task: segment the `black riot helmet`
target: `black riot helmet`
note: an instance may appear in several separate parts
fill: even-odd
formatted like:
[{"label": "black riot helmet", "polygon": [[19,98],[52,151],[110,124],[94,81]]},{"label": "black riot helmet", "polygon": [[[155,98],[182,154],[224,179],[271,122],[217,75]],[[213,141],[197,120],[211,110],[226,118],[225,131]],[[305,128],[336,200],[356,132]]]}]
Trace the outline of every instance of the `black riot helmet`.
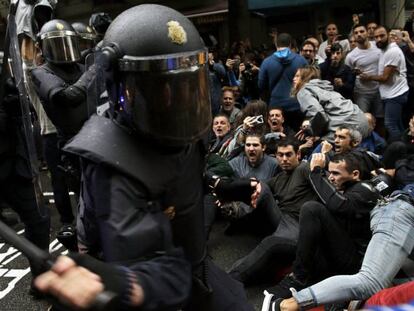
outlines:
[{"label": "black riot helmet", "polygon": [[129,121],[132,127],[138,132],[146,136],[168,145],[182,145],[199,139],[211,126],[210,101],[208,79],[208,64],[207,50],[195,26],[182,14],[170,8],[160,5],[146,4],[134,7],[125,11],[114,20],[108,29],[103,40],[103,52],[112,55],[115,75],[114,82],[116,88],[115,105],[119,110]]},{"label": "black riot helmet", "polygon": [[103,12],[98,12],[100,13],[96,13],[92,14],[89,21],[89,25],[93,28],[97,35],[99,39],[98,41],[100,41],[101,40],[112,21],[111,17],[107,13]]},{"label": "black riot helmet", "polygon": [[79,37],[71,25],[64,20],[54,19],[44,24],[39,33],[40,40],[42,51],[42,53],[46,60],[52,63],[61,64],[77,62],[81,58],[79,46]]},{"label": "black riot helmet", "polygon": [[79,36],[79,46],[81,51],[92,49],[96,44],[97,42],[97,36],[94,30],[89,26],[84,23],[80,22],[76,22],[71,25]]}]

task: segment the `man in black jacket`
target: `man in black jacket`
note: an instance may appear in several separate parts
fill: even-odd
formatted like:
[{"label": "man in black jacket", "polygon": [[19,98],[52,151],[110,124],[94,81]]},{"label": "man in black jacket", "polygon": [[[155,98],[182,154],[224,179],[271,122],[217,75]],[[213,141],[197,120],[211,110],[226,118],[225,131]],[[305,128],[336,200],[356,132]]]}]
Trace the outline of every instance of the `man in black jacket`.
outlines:
[{"label": "man in black jacket", "polygon": [[301,210],[299,225],[299,240],[292,273],[288,275],[275,287],[269,290],[275,297],[286,298],[291,296],[290,288],[301,289],[311,282],[322,278],[340,273],[345,274],[357,272],[360,267],[363,256],[371,236],[370,227],[370,211],[376,204],[379,194],[371,184],[361,181],[360,174],[360,162],[357,156],[351,153],[334,155],[329,164],[329,178],[322,168],[325,163],[325,154],[315,154],[312,159],[311,166],[310,180],[322,203],[312,201],[305,203]]},{"label": "man in black jacket", "polygon": [[345,55],[343,51],[343,47],[338,43],[334,43],[331,48],[330,54],[326,61],[319,65],[321,72],[321,79],[330,81],[334,87],[335,91],[340,93],[343,97],[348,99],[352,99],[352,97],[355,81],[355,76],[350,67],[344,64]]}]

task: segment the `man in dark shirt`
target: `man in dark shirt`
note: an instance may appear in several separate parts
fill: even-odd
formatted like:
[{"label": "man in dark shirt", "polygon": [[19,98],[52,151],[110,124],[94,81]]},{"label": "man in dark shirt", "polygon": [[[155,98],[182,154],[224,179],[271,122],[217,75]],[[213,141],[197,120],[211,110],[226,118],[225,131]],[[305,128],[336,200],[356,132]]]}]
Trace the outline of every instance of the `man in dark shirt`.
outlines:
[{"label": "man in dark shirt", "polygon": [[313,190],[308,177],[309,173],[309,165],[305,162],[300,162],[299,145],[296,140],[289,139],[280,142],[278,146],[276,155],[281,171],[274,177],[265,182],[259,183],[256,187],[256,195],[258,195],[256,209],[264,209],[269,213],[273,213],[273,218],[269,217],[272,222],[274,231],[273,234],[267,237],[251,252],[245,257],[237,261],[230,270],[230,274],[235,278],[243,282],[247,282],[254,276],[256,279],[260,273],[269,275],[269,270],[272,265],[274,266],[274,258],[277,257],[280,262],[283,258],[286,262],[293,260],[299,231],[299,214],[301,206],[307,201],[317,199],[316,193]]},{"label": "man in dark shirt", "polygon": [[290,287],[300,290],[313,281],[336,274],[351,274],[358,271],[366,248],[371,237],[370,226],[370,212],[379,198],[379,193],[369,183],[361,181],[361,161],[354,153],[336,154],[329,163],[329,177],[327,177],[323,168],[325,164],[325,154],[314,154],[310,166],[310,180],[322,203],[313,201],[306,202],[302,207],[299,222],[299,239],[292,273],[288,275],[275,287],[269,290],[277,298],[287,298],[291,297]]},{"label": "man in dark shirt", "polygon": [[321,79],[330,81],[334,87],[334,90],[339,93],[344,97],[348,99],[352,99],[353,90],[355,82],[355,76],[352,72],[351,68],[344,64],[345,56],[343,51],[343,47],[338,43],[334,43],[331,48],[330,55],[324,63],[320,64],[321,75]]}]

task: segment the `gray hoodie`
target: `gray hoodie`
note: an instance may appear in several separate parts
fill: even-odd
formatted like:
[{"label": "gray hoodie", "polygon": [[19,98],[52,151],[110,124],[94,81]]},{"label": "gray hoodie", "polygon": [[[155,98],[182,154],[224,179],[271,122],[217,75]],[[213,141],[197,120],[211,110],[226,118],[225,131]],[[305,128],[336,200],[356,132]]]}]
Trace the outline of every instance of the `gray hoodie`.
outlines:
[{"label": "gray hoodie", "polygon": [[362,110],[350,100],[345,98],[340,94],[334,91],[331,83],[326,80],[314,79],[306,83],[298,93],[297,96],[301,111],[307,116],[305,117],[311,119],[319,112],[321,112],[329,122],[328,129],[329,132],[322,138],[330,142],[334,142],[334,133],[337,128],[342,125],[354,126],[360,131],[363,137],[368,136],[368,122]]}]

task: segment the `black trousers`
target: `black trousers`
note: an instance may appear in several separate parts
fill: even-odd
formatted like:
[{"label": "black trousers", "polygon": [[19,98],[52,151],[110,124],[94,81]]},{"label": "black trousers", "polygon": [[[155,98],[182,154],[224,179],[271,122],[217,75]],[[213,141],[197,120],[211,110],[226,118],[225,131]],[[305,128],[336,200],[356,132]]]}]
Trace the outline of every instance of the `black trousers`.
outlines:
[{"label": "black trousers", "polygon": [[54,195],[55,205],[59,213],[61,223],[72,223],[74,219],[69,193],[69,188],[67,184],[67,180],[65,174],[62,169],[58,167],[61,163],[61,153],[58,147],[58,141],[57,134],[49,134],[43,136],[43,141],[45,158],[50,172],[51,178],[51,182],[53,190]]},{"label": "black trousers", "polygon": [[303,282],[316,281],[320,280],[326,277],[338,274],[352,274],[357,272],[360,268],[363,256],[358,250],[356,245],[347,232],[332,213],[321,203],[315,201],[311,201],[304,204],[301,210],[299,222],[299,238],[297,247],[296,258],[293,265],[293,271],[296,277]]},{"label": "black trousers", "polygon": [[0,199],[10,205],[19,216],[21,220],[25,225],[25,234],[26,238],[44,250],[49,250],[50,218],[49,213],[47,208],[40,209],[36,203],[36,198],[31,180],[19,176],[12,172],[7,178],[0,180]]}]

